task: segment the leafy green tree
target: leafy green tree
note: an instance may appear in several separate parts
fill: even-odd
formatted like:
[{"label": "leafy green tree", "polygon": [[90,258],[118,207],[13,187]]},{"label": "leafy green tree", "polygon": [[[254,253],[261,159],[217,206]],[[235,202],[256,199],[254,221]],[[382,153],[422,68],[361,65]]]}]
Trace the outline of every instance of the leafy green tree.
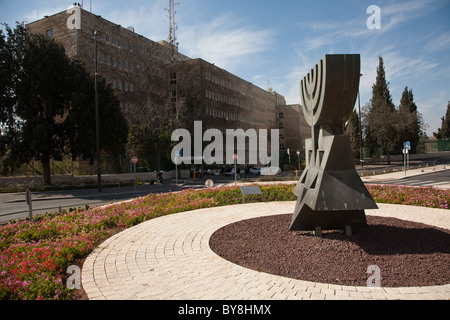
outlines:
[{"label": "leafy green tree", "polygon": [[[72,88],[70,109],[65,119],[64,123],[67,128],[71,128],[66,134],[68,141],[68,150],[74,160],[79,157],[85,159],[89,159],[92,164],[96,153],[95,118],[95,80],[93,76],[88,74],[80,63],[72,60],[72,72],[71,82],[73,83]],[[104,153],[114,155],[123,154],[125,150],[125,146],[127,142],[128,126],[124,117],[120,109],[120,103],[114,94],[113,89],[106,82],[103,78],[99,77],[98,84],[100,131],[100,145],[101,149]]]},{"label": "leafy green tree", "polygon": [[390,163],[390,155],[401,150],[400,143],[398,136],[398,113],[393,103],[389,88],[389,85],[386,79],[383,59],[380,55],[379,60],[379,65],[377,69],[377,75],[376,82],[373,86],[373,92],[367,116],[366,146],[368,146],[373,155],[380,146],[383,150],[388,156],[388,163]]},{"label": "leafy green tree", "polygon": [[360,140],[359,117],[355,109],[353,111],[350,118],[347,123],[345,129],[345,134],[349,135],[352,149],[352,152],[355,159],[360,159],[360,148],[361,144]]},{"label": "leafy green tree", "polygon": [[[17,104],[17,94],[15,89],[17,86],[23,70],[20,65],[25,53],[25,27],[19,23],[13,31],[7,24],[3,24],[5,27],[6,35],[0,28],[0,160],[4,159],[8,150],[8,142],[15,132],[15,119],[14,115]],[[11,130],[6,130],[6,128],[11,128]]]},{"label": "leafy green tree", "polygon": [[[8,39],[12,43],[25,43],[24,55],[15,55],[15,73],[19,74],[18,80],[10,89],[14,107],[2,110],[4,122],[4,143],[9,151],[4,164],[13,167],[34,159],[42,163],[45,184],[51,185],[50,164],[51,159],[61,160],[64,155],[71,154],[72,158],[82,157],[93,161],[96,150],[95,145],[95,124],[94,81],[81,64],[68,58],[62,45],[44,35],[26,34],[19,25],[14,32],[10,32]],[[106,152],[121,152],[124,148],[127,136],[127,124],[120,110],[119,103],[112,91],[105,81],[100,79],[99,88],[100,130],[102,150]]]}]

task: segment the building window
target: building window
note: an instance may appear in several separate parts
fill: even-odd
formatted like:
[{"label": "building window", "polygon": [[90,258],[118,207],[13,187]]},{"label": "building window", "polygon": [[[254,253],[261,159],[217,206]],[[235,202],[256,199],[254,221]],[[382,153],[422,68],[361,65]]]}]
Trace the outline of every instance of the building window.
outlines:
[{"label": "building window", "polygon": [[177,73],[170,73],[170,85],[176,85],[177,77]]},{"label": "building window", "polygon": [[116,44],[116,40],[113,36],[112,38],[112,41],[111,41],[114,46]]},{"label": "building window", "polygon": [[134,88],[133,84],[130,84],[130,92],[134,92]]},{"label": "building window", "polygon": [[110,36],[108,35],[106,35],[106,42],[110,42]]},{"label": "building window", "polygon": [[46,31],[46,35],[50,38],[53,38],[54,34],[53,29],[53,28]]},{"label": "building window", "polygon": [[278,119],[283,119],[284,117],[284,113],[283,112],[279,112],[278,115]]},{"label": "building window", "polygon": [[118,89],[121,90],[122,90],[122,85],[121,81],[118,81]]},{"label": "building window", "polygon": [[112,66],[115,67],[116,67],[116,60],[114,59],[112,59]]},{"label": "building window", "polygon": [[127,91],[128,91],[128,83],[124,83],[124,90]]},{"label": "building window", "polygon": [[124,70],[128,71],[128,66],[127,62],[124,62]]},{"label": "building window", "polygon": [[130,62],[129,67],[129,71],[132,72],[133,70],[133,66]]},{"label": "building window", "polygon": [[117,64],[119,68],[122,68],[122,63],[119,59],[117,63]]},{"label": "building window", "polygon": [[281,122],[279,124],[279,129],[284,129],[284,124],[285,123]]},{"label": "building window", "polygon": [[170,92],[170,96],[171,102],[177,102],[177,91],[175,90],[171,90]]},{"label": "building window", "polygon": [[122,47],[122,41],[120,40],[118,40],[118,46],[121,47]]}]

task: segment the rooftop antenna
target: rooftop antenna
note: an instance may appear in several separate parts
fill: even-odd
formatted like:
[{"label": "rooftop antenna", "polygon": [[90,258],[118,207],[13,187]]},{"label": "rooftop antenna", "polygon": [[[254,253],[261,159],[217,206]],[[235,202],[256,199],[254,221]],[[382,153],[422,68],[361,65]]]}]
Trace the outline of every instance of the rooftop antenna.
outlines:
[{"label": "rooftop antenna", "polygon": [[180,5],[173,0],[169,0],[169,9],[166,8],[166,12],[167,10],[169,14],[169,21],[170,23],[169,28],[169,32],[168,41],[172,48],[172,56],[171,58],[173,63],[175,60],[175,47],[178,46],[179,42],[175,41],[177,40],[176,35],[177,26],[175,18],[176,14],[175,7],[176,5]]}]

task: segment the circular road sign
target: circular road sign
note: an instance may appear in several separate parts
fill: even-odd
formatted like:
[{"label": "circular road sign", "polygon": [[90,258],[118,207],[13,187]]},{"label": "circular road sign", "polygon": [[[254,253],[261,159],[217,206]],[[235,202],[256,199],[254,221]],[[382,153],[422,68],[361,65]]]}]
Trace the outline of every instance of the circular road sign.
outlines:
[{"label": "circular road sign", "polygon": [[138,158],[136,157],[132,157],[131,161],[132,161],[133,164],[136,164],[138,162]]},{"label": "circular road sign", "polygon": [[207,181],[206,179],[205,185],[208,189],[209,188],[213,187],[214,183],[213,180],[209,179]]}]

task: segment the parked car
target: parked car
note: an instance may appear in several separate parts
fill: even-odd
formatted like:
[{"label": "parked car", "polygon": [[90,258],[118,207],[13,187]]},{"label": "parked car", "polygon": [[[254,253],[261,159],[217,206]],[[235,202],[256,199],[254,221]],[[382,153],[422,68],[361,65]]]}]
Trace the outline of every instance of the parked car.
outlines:
[{"label": "parked car", "polygon": [[259,167],[254,167],[250,168],[250,173],[257,175],[260,175],[261,173],[261,168]]},{"label": "parked car", "polygon": [[227,176],[234,175],[235,173],[235,169],[233,168],[226,168],[224,172],[224,175]]}]

